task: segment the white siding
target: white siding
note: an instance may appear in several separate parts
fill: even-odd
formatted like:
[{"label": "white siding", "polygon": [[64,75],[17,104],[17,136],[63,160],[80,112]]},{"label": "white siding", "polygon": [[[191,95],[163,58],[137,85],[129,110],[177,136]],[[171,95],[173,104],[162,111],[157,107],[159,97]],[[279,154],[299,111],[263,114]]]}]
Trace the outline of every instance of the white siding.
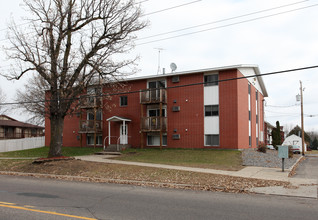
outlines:
[{"label": "white siding", "polygon": [[218,105],[219,103],[219,87],[217,86],[205,86],[204,89],[204,105]]},{"label": "white siding", "polygon": [[205,117],[204,120],[204,133],[207,134],[219,134],[219,117],[217,116],[214,116],[210,117]]},{"label": "white siding", "polygon": [[[242,76],[247,76],[245,77],[256,75],[256,74],[253,68],[238,68],[238,70],[244,75]],[[247,79],[251,84],[252,85],[262,94],[261,86],[260,85],[258,81],[257,77],[249,77],[251,78],[247,78]]]},{"label": "white siding", "polygon": [[[213,85],[215,86],[205,86],[204,89],[204,105],[219,105],[219,86],[217,85]],[[204,117],[204,133],[207,134],[219,134],[219,116],[207,116],[209,117]]]},{"label": "white siding", "polygon": [[33,138],[15,139],[0,140],[0,152],[5,152],[23,150],[37,148],[43,147],[45,144],[45,138],[43,137],[31,137]]}]

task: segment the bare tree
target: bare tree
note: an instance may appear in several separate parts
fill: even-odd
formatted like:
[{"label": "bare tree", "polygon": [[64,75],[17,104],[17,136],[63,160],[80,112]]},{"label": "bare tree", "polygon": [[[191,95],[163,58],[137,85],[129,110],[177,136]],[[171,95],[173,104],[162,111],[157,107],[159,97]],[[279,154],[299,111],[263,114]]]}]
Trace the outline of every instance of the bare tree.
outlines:
[{"label": "bare tree", "polygon": [[6,101],[6,96],[3,92],[0,86],[0,115],[5,113],[6,109],[4,105],[3,105]]},{"label": "bare tree", "polygon": [[27,122],[39,125],[44,125],[46,113],[45,115],[45,91],[48,91],[50,88],[47,82],[44,78],[39,75],[36,75],[28,80],[27,84],[25,84],[23,89],[21,89],[17,90],[16,97],[16,101],[20,104],[15,106],[19,109],[23,109],[31,115],[31,119],[30,117]]},{"label": "bare tree", "polygon": [[62,138],[64,123],[64,118],[77,98],[81,94],[94,78],[100,77],[106,82],[112,81],[123,74],[123,70],[129,67],[132,72],[136,59],[123,60],[117,55],[129,52],[133,47],[133,41],[136,32],[146,27],[147,22],[140,20],[141,14],[140,5],[133,0],[24,0],[27,10],[32,14],[29,18],[30,26],[23,29],[28,31],[23,33],[15,24],[10,26],[9,38],[12,46],[6,50],[9,58],[14,59],[18,68],[7,77],[18,79],[28,72],[36,73],[45,80],[49,87],[48,101],[46,105],[51,126],[51,137],[50,148],[48,157],[54,157],[61,156]]}]

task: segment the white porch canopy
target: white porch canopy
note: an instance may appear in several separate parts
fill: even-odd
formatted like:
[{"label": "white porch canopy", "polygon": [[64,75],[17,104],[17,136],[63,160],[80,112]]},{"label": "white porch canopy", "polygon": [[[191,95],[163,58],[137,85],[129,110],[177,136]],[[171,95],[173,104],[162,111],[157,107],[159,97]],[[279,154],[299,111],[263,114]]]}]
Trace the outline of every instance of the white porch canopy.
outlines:
[{"label": "white porch canopy", "polygon": [[131,122],[131,119],[126,118],[117,116],[113,116],[107,119],[108,123],[108,143],[110,146],[111,142],[111,131],[110,126],[111,128],[110,123],[113,122],[118,122],[122,121],[123,125],[124,128],[126,126],[126,122]]}]

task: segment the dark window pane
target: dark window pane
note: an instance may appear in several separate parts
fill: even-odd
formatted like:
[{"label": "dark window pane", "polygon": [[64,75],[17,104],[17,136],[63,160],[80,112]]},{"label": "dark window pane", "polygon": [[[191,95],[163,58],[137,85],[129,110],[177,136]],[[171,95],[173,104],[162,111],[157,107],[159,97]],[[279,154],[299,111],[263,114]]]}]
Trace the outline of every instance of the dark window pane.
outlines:
[{"label": "dark window pane", "polygon": [[154,82],[150,82],[149,81],[148,86],[150,89],[158,87],[155,85],[157,85],[156,81],[152,81]]},{"label": "dark window pane", "polygon": [[157,111],[154,109],[152,109],[148,111],[149,113],[149,117],[156,117],[157,115]]},{"label": "dark window pane", "polygon": [[213,107],[212,105],[212,116],[218,116],[219,114],[218,105],[214,105]]},{"label": "dark window pane", "polygon": [[219,135],[205,135],[205,145],[208,146],[219,146]]},{"label": "dark window pane", "polygon": [[219,106],[217,105],[208,105],[206,106],[205,107],[205,116],[218,116],[219,114]]},{"label": "dark window pane", "polygon": [[216,74],[212,75],[208,75],[204,76],[204,82],[205,84],[203,85],[208,86],[218,85],[218,75]]},{"label": "dark window pane", "polygon": [[165,81],[158,81],[158,86],[156,87],[161,88],[165,88]]},{"label": "dark window pane", "polygon": [[212,116],[212,106],[205,106],[205,116]]},{"label": "dark window pane", "polygon": [[96,113],[96,120],[102,120],[102,111],[100,110],[99,109]]},{"label": "dark window pane", "polygon": [[88,115],[88,120],[94,120],[94,113],[93,112],[89,112]]},{"label": "dark window pane", "polygon": [[127,96],[121,96],[120,99],[120,106],[127,106],[128,104],[128,100]]}]

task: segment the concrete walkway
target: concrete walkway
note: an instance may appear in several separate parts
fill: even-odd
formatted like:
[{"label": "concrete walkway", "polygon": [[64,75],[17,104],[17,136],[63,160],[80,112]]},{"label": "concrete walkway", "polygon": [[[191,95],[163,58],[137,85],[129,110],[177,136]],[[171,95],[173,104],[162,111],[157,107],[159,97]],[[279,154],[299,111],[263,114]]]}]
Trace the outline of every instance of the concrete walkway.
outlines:
[{"label": "concrete walkway", "polygon": [[74,158],[86,161],[109,163],[114,164],[119,164],[139,166],[149,167],[178,170],[196,172],[213,174],[217,174],[241,177],[250,178],[262,179],[267,180],[286,181],[292,184],[292,188],[274,187],[262,187],[254,188],[250,190],[252,192],[265,194],[280,195],[302,197],[313,198],[317,199],[317,193],[318,179],[314,179],[292,178],[288,177],[290,170],[286,170],[286,168],[284,173],[280,168],[250,167],[246,167],[239,171],[227,171],[211,169],[201,168],[197,168],[180,166],[157,164],[136,162],[132,162],[116,160],[112,159],[116,156],[110,155],[92,155],[88,156],[78,156]]}]

